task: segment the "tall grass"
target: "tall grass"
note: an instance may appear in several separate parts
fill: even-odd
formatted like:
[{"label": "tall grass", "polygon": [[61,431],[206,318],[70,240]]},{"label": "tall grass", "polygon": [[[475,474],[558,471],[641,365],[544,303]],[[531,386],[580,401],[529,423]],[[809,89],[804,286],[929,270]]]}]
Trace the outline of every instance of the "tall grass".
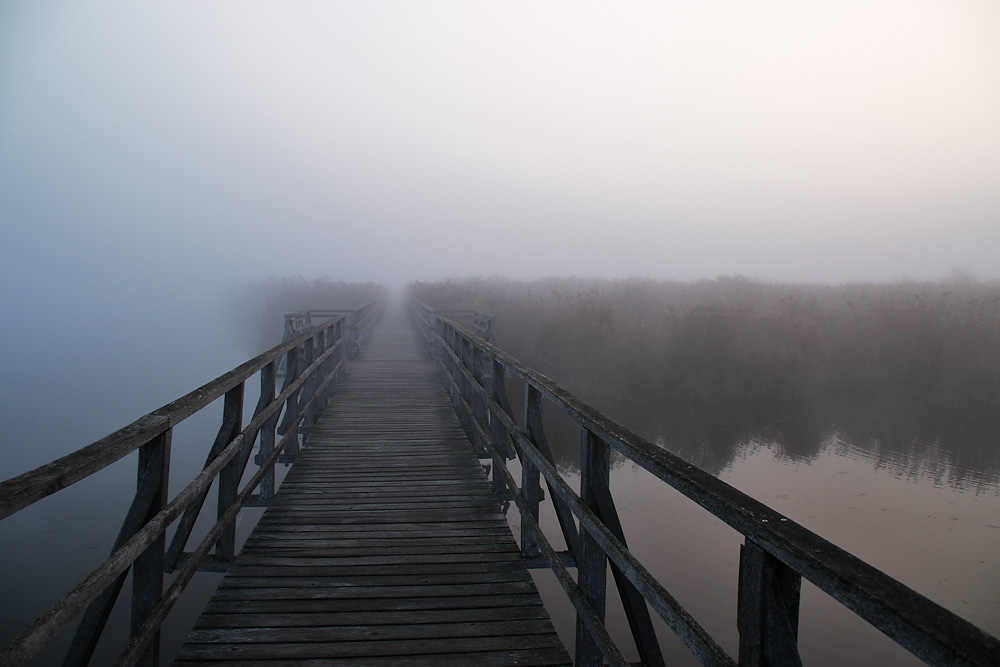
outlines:
[{"label": "tall grass", "polygon": [[[411,284],[410,293],[433,308],[474,308],[496,315],[500,347],[561,383],[592,404],[653,438],[683,431],[687,458],[709,455],[712,469],[724,464],[728,450],[741,438],[718,435],[730,445],[704,449],[692,441],[709,438],[716,426],[744,433],[764,429],[792,455],[814,455],[833,421],[865,431],[860,424],[904,414],[942,424],[964,419],[994,430],[1000,410],[1000,283],[957,279],[935,282],[907,281],[889,284],[805,285],[768,284],[735,277],[689,283],[633,279],[620,281],[555,278],[530,282],[476,279]],[[973,437],[980,454],[996,464],[997,437]],[[882,444],[895,437],[883,431]]]}]

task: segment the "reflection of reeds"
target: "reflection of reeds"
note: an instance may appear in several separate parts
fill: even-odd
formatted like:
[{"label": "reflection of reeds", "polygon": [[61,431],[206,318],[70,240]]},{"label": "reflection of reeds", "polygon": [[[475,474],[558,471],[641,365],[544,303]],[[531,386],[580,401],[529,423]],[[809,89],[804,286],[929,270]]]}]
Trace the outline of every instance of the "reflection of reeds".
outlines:
[{"label": "reflection of reeds", "polygon": [[[413,284],[412,294],[436,308],[472,308],[498,315],[497,330],[502,347],[652,440],[661,436],[673,451],[706,469],[718,473],[747,442],[767,441],[785,456],[802,459],[818,455],[834,428],[854,443],[878,443],[884,463],[911,472],[913,465],[953,485],[995,484],[1000,463],[1000,343],[1000,283],[962,280],[836,286],[768,285],[736,277],[692,283],[555,279],[540,281],[472,280]],[[931,463],[939,460],[935,447],[948,452],[946,469]]]}]

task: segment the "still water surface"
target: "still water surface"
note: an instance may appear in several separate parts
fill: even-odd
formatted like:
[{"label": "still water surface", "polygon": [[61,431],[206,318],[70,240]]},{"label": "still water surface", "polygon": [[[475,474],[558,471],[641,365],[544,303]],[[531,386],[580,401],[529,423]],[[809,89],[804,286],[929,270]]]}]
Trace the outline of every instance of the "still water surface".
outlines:
[{"label": "still water surface", "polygon": [[[660,443],[691,459],[702,459],[722,479],[856,555],[994,635],[1000,635],[1000,491],[992,464],[953,466],[955,442],[942,442],[940,433],[905,434],[916,446],[889,454],[877,445],[887,436],[825,428],[807,454],[789,455],[786,443],[772,442],[766,436],[742,438],[722,460],[661,436]],[[161,340],[89,342],[88,355],[57,354],[50,367],[36,356],[10,364],[0,403],[4,479],[83,446],[225,371],[255,353],[221,326],[193,335],[187,326],[163,327]],[[135,486],[134,455],[74,487],[0,523],[0,558],[6,564],[0,579],[0,642],[7,643],[107,557]],[[644,471],[626,462],[612,470],[612,485],[631,549],[733,656],[738,646],[735,619],[740,535]],[[917,664],[914,659],[806,582],[803,587],[800,646],[807,665]],[[179,491],[199,470],[221,416],[221,403],[180,426],[174,436],[171,493]],[[173,655],[220,576],[201,573],[165,630],[164,653]],[[574,618],[549,574],[538,570],[535,575],[563,640],[572,648]],[[674,664],[693,664],[683,647],[661,627],[662,643]],[[1000,432],[974,432],[978,447],[1000,448]],[[628,636],[624,618],[609,601],[610,624],[619,637]],[[126,615],[118,612],[111,623],[119,637],[126,631]],[[259,510],[252,510],[240,520],[244,537]],[[550,509],[542,519],[550,532],[558,529]],[[248,384],[247,410],[257,401]],[[48,664],[55,656],[48,652],[37,663]],[[114,655],[112,646],[104,646],[102,655]],[[510,510],[516,534],[518,519]]]},{"label": "still water surface", "polygon": [[[993,470],[982,475],[965,473],[962,484],[947,484],[935,462],[916,462],[908,472],[830,434],[822,448],[811,457],[790,458],[765,441],[746,442],[717,476],[992,634],[1000,636],[1000,493]],[[733,656],[737,654],[736,609],[739,549],[744,537],[630,461],[613,468],[611,482],[630,549],[652,573]],[[922,663],[809,583],[803,582],[799,647],[806,665],[916,665]],[[544,571],[534,574],[563,640],[571,647],[575,620],[554,578]],[[670,664],[698,664],[662,623],[657,628]],[[623,646],[630,646],[628,625],[616,604],[609,603],[610,625]],[[550,535],[559,532],[552,510],[542,520]],[[578,475],[570,469],[566,475],[577,486]],[[512,509],[513,523],[520,523]],[[628,658],[638,659],[633,649]]]}]

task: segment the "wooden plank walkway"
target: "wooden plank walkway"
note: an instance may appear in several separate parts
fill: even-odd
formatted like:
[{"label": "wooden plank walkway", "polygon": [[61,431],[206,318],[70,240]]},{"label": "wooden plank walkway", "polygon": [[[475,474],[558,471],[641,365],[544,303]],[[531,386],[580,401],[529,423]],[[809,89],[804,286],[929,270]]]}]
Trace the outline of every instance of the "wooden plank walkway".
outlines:
[{"label": "wooden plank walkway", "polygon": [[359,358],[350,362],[346,381],[340,385],[274,499],[221,583],[174,663],[180,666],[213,665],[569,665],[569,656],[557,637],[478,458],[462,432],[430,358],[402,312],[388,312]]}]

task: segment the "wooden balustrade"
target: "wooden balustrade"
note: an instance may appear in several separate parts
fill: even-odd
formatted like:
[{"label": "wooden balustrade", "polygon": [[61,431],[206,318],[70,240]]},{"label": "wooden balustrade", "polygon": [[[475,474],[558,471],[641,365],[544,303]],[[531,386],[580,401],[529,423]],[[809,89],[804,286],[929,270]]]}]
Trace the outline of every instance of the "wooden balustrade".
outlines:
[{"label": "wooden balustrade", "polygon": [[[355,311],[314,311],[286,317],[286,341],[173,402],[86,447],[0,484],[0,520],[101,470],[138,449],[138,487],[109,559],[0,652],[0,665],[24,665],[79,614],[84,613],[63,664],[80,666],[89,662],[129,572],[133,575],[131,606],[131,640],[116,665],[158,665],[160,626],[198,568],[220,569],[235,556],[236,518],[243,506],[266,503],[274,494],[274,465],[282,454],[293,455],[324,403],[333,382],[342,376],[346,359],[363,344],[383,305],[376,300]],[[173,427],[214,402],[223,397],[222,424],[201,472],[173,500],[167,497]],[[184,551],[213,482],[218,477],[217,522],[191,554]],[[242,425],[245,382],[257,374],[261,384],[260,400],[248,425]],[[242,490],[239,486],[257,438],[260,442],[257,471]],[[278,360],[286,361],[287,370],[281,392],[275,395]],[[180,566],[182,570],[165,592],[163,571],[171,572]],[[166,529],[179,519],[170,547],[166,543]],[[275,430],[284,437],[275,443]]]},{"label": "wooden balustrade", "polygon": [[[652,607],[700,661],[706,665],[777,666],[801,664],[797,645],[801,580],[805,578],[927,663],[941,665],[995,666],[1000,658],[1000,641],[862,561],[718,479],[653,444],[587,405],[561,386],[501,351],[476,328],[467,328],[448,314],[457,312],[468,318],[471,311],[435,311],[415,301],[411,309],[434,358],[468,437],[493,460],[491,469],[496,490],[515,501],[521,515],[521,546],[524,559],[542,558],[549,564],[577,611],[577,665],[627,664],[604,626],[606,573],[608,562],[643,665],[664,664],[646,605]],[[614,449],[746,536],[740,555],[738,606],[739,656],[729,656],[629,551],[609,485],[609,450]],[[580,490],[574,491],[555,467],[543,424],[544,408],[559,410],[580,425],[581,437]],[[545,481],[569,552],[557,552],[539,526],[540,477]],[[517,425],[507,392],[506,377],[520,377],[525,387],[522,426]],[[505,463],[516,456],[521,466],[521,480],[514,480]],[[568,571],[577,568],[575,579]]]}]

